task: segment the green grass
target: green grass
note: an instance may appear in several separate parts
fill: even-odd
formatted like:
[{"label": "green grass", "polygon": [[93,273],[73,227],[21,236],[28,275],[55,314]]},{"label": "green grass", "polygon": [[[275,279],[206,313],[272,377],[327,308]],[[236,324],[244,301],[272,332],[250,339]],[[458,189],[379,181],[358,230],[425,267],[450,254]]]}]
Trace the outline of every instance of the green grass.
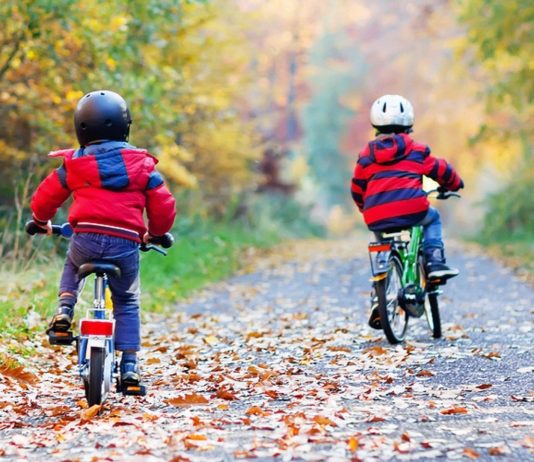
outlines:
[{"label": "green grass", "polygon": [[241,222],[229,223],[204,222],[193,224],[183,224],[175,230],[176,243],[165,257],[152,251],[142,255],[141,272],[143,309],[154,311],[161,311],[170,303],[174,302],[190,294],[207,283],[220,280],[232,274],[239,266],[241,252],[248,247],[267,248],[280,241],[280,236],[275,232],[253,228]]},{"label": "green grass", "polygon": [[524,233],[515,237],[509,236],[496,236],[476,239],[476,242],[486,248],[490,254],[503,262],[512,268],[523,277],[534,284],[534,236],[529,233]]},{"label": "green grass", "polygon": [[[175,230],[176,241],[166,257],[152,251],[142,255],[141,267],[142,307],[143,311],[154,311],[163,312],[170,305],[210,282],[219,280],[232,274],[239,266],[241,252],[248,247],[270,247],[280,240],[280,236],[272,231],[264,231],[253,228],[241,222],[229,223],[199,222],[180,223]],[[27,337],[45,328],[45,320],[51,316],[56,306],[57,288],[63,261],[61,257],[55,257],[44,263],[39,263],[29,271],[17,272],[0,271],[0,337]],[[84,291],[83,298],[90,302],[91,290],[88,286]]]}]

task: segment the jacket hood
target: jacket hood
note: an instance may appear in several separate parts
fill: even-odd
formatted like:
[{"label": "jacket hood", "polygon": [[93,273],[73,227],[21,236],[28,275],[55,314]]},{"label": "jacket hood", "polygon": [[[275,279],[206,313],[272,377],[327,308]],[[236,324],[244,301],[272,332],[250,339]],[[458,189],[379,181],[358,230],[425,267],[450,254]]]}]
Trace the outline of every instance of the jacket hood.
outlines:
[{"label": "jacket hood", "polygon": [[101,155],[113,151],[125,149],[136,149],[135,147],[126,142],[122,141],[105,141],[99,143],[91,144],[80,148],[76,150],[73,156],[75,158],[82,157],[88,155]]},{"label": "jacket hood", "polygon": [[374,140],[369,143],[369,150],[370,154],[378,164],[385,164],[399,161],[408,155],[412,149],[413,140],[405,133],[399,134],[380,135]]}]

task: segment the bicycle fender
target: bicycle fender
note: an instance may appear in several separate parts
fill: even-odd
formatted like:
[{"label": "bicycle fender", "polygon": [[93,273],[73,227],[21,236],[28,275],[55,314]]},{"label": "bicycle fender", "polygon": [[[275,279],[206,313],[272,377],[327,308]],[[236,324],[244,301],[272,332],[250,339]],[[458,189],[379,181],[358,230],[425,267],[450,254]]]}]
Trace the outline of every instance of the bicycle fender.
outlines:
[{"label": "bicycle fender", "polygon": [[391,253],[392,246],[391,243],[375,242],[371,242],[368,247],[371,267],[372,276],[372,280],[376,281],[384,279],[387,275],[388,271],[388,264]]}]

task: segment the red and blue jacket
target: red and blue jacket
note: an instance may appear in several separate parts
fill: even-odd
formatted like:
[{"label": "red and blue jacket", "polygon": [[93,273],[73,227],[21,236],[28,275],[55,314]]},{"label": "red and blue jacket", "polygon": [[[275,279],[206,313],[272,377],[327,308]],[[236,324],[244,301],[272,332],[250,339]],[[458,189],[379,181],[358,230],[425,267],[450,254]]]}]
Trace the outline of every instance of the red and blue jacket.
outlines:
[{"label": "red and blue jacket", "polygon": [[429,147],[414,141],[406,134],[381,135],[369,143],[359,156],[355,169],[351,186],[352,197],[364,217],[364,221],[372,232],[411,227],[423,219],[429,209],[429,202],[422,187],[422,176],[428,176],[449,190],[455,191],[463,187],[463,182],[452,166],[444,160],[431,156]]},{"label": "red and blue jacket", "polygon": [[[136,148],[125,142],[108,141],[76,149],[69,149],[51,152],[49,157],[63,157],[63,164],[48,175],[41,183],[32,197],[31,206],[34,220],[43,225],[54,216],[61,205],[73,194],[73,202],[69,209],[68,220],[76,233],[100,233],[124,238],[139,242],[147,230],[152,236],[161,236],[171,229],[176,215],[175,200],[165,185],[162,177],[155,169],[158,160],[143,149]],[[145,209],[148,220],[148,230],[143,217]]]}]

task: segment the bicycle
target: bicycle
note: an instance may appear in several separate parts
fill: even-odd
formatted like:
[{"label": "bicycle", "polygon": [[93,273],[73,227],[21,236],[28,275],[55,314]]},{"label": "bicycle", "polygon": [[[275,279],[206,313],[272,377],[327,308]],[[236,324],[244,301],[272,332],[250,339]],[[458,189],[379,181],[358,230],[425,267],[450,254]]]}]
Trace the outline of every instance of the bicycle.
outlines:
[{"label": "bicycle", "polygon": [[[377,306],[380,318],[380,323],[387,339],[392,344],[398,344],[404,340],[407,330],[410,317],[419,318],[425,315],[428,326],[434,338],[440,338],[442,334],[438,297],[442,292],[439,287],[446,284],[446,279],[430,279],[426,277],[422,248],[423,234],[423,227],[419,225],[406,229],[378,233],[378,241],[370,242],[368,248],[370,258],[374,296],[372,294],[372,305]],[[445,200],[451,197],[460,197],[459,194],[439,188],[426,193],[430,195],[437,192],[436,199]]]},{"label": "bicycle", "polygon": [[[84,386],[85,394],[89,406],[102,404],[111,390],[113,381],[115,377],[117,391],[127,395],[145,396],[146,392],[145,385],[121,383],[118,362],[115,357],[114,336],[115,322],[113,318],[113,310],[108,283],[108,277],[120,277],[120,268],[110,262],[99,260],[93,260],[82,264],[79,268],[80,287],[83,288],[89,275],[95,274],[94,287],[94,299],[93,306],[86,311],[86,316],[80,320],[80,336],[74,336],[72,331],[60,332],[48,331],[50,345],[71,345],[75,343],[78,356],[78,364],[79,374]],[[141,243],[140,250],[146,252],[153,250],[165,256],[167,252],[162,249],[171,247],[174,241],[172,234],[168,233],[163,236],[155,238],[151,238],[149,244]],[[52,225],[52,234],[68,238],[72,237],[73,231],[69,224]],[[27,233],[31,235],[40,234],[46,234],[46,230],[36,225],[33,221],[28,221],[25,227]]]}]

